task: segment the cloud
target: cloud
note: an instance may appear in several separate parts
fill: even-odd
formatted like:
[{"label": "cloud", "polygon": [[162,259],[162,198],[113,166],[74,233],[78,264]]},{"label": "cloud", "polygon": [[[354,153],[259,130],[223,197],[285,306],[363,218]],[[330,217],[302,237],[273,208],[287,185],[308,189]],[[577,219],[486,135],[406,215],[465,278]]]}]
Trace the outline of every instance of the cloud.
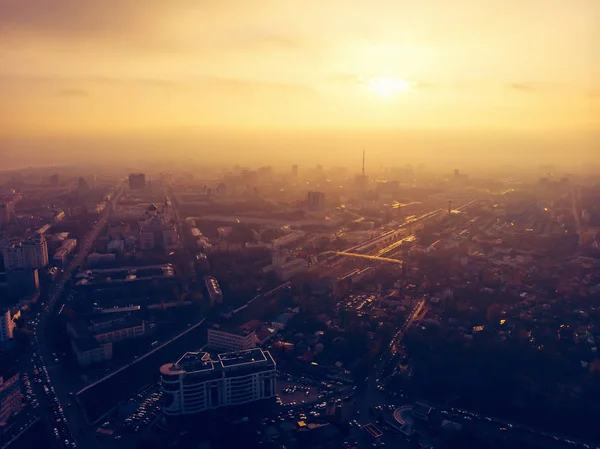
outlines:
[{"label": "cloud", "polygon": [[531,92],[535,90],[534,86],[529,83],[524,83],[514,82],[508,85],[510,89],[522,92]]},{"label": "cloud", "polygon": [[[225,91],[233,93],[269,91],[283,93],[292,93],[310,95],[316,93],[312,87],[302,84],[284,83],[238,78],[200,76],[177,79],[144,78],[126,77],[100,77],[96,76],[80,77],[23,76],[0,74],[0,86],[9,89],[17,87],[25,88],[30,87],[53,91],[57,97],[66,98],[81,98],[88,97],[97,89],[133,89],[142,88],[151,90],[192,92],[205,91]],[[61,86],[73,86],[66,88]]]},{"label": "cloud", "polygon": [[77,0],[0,0],[0,34],[7,43],[10,37],[42,37],[49,46],[57,43],[70,46],[109,46],[116,50],[135,49],[139,51],[160,51],[173,52],[187,49],[210,48],[221,45],[227,46],[231,39],[242,46],[259,45],[286,47],[297,44],[291,39],[272,31],[254,31],[248,28],[251,19],[244,21],[244,17],[257,12],[258,8],[271,5],[272,0],[254,0],[250,2],[239,0],[105,0],[99,1]]},{"label": "cloud", "polygon": [[[337,74],[329,77],[328,80],[334,83],[347,84],[371,84],[371,80],[379,77],[373,76],[360,76],[348,74]],[[406,78],[398,77],[390,77],[390,79],[405,80],[409,84],[411,89],[424,89],[431,88],[436,85],[426,80],[418,80]]]},{"label": "cloud", "polygon": [[61,89],[56,92],[56,95],[60,97],[69,98],[80,98],[87,97],[90,95],[89,91],[83,89],[67,88],[65,89]]}]

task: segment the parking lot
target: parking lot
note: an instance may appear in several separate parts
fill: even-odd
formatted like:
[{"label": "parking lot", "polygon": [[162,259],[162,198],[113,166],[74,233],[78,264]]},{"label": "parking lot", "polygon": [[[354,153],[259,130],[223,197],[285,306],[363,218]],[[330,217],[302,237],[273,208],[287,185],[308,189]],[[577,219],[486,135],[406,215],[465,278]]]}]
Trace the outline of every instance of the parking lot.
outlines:
[{"label": "parking lot", "polygon": [[119,407],[117,415],[109,418],[100,425],[96,430],[97,441],[99,445],[110,447],[122,446],[123,447],[130,447],[133,442],[139,440],[138,435],[148,430],[156,420],[160,418],[162,393],[158,384],[154,384],[147,387],[141,392],[127,401]]},{"label": "parking lot", "polygon": [[316,401],[322,393],[319,392],[319,388],[315,386],[298,384],[299,383],[278,380],[277,386],[278,390],[278,395],[283,405],[309,403]]}]

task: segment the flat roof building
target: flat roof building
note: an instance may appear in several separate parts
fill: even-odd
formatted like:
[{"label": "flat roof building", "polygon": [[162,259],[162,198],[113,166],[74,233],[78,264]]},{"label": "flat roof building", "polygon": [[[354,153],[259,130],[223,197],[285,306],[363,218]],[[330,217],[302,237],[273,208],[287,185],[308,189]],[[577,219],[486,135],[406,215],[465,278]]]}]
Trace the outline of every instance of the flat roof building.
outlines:
[{"label": "flat roof building", "polygon": [[113,353],[112,348],[112,344],[119,341],[138,338],[144,336],[146,332],[145,322],[137,318],[130,315],[116,314],[103,314],[91,318],[88,322],[82,321],[75,321],[67,323],[67,331],[71,339],[71,345],[80,366],[84,366],[112,359]]},{"label": "flat roof building", "polygon": [[225,331],[214,327],[207,330],[207,347],[213,350],[226,351],[240,351],[256,348],[256,336],[254,331],[246,330]]},{"label": "flat roof building", "polygon": [[206,352],[187,352],[177,362],[163,365],[160,369],[165,402],[163,409],[165,415],[170,416],[193,414],[216,408],[250,403],[275,396],[276,391],[275,380],[276,363],[269,352],[257,349],[219,354],[215,360]]}]

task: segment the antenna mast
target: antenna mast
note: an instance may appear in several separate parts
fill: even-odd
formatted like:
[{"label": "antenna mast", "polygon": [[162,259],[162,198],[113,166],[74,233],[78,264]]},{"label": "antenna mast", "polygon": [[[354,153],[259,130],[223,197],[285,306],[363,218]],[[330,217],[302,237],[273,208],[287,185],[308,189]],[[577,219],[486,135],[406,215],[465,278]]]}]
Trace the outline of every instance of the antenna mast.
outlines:
[{"label": "antenna mast", "polygon": [[363,152],[362,169],[362,174],[364,178],[365,175],[365,151],[363,148]]}]

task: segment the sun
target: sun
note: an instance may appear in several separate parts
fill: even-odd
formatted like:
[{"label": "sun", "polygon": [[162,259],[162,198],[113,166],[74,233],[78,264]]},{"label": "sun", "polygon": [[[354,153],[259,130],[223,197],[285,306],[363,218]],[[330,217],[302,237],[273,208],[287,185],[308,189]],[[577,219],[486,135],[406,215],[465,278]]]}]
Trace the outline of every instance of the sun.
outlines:
[{"label": "sun", "polygon": [[364,80],[370,90],[382,96],[388,96],[399,93],[404,93],[409,91],[411,87],[410,83],[406,80],[386,77],[371,77]]}]

